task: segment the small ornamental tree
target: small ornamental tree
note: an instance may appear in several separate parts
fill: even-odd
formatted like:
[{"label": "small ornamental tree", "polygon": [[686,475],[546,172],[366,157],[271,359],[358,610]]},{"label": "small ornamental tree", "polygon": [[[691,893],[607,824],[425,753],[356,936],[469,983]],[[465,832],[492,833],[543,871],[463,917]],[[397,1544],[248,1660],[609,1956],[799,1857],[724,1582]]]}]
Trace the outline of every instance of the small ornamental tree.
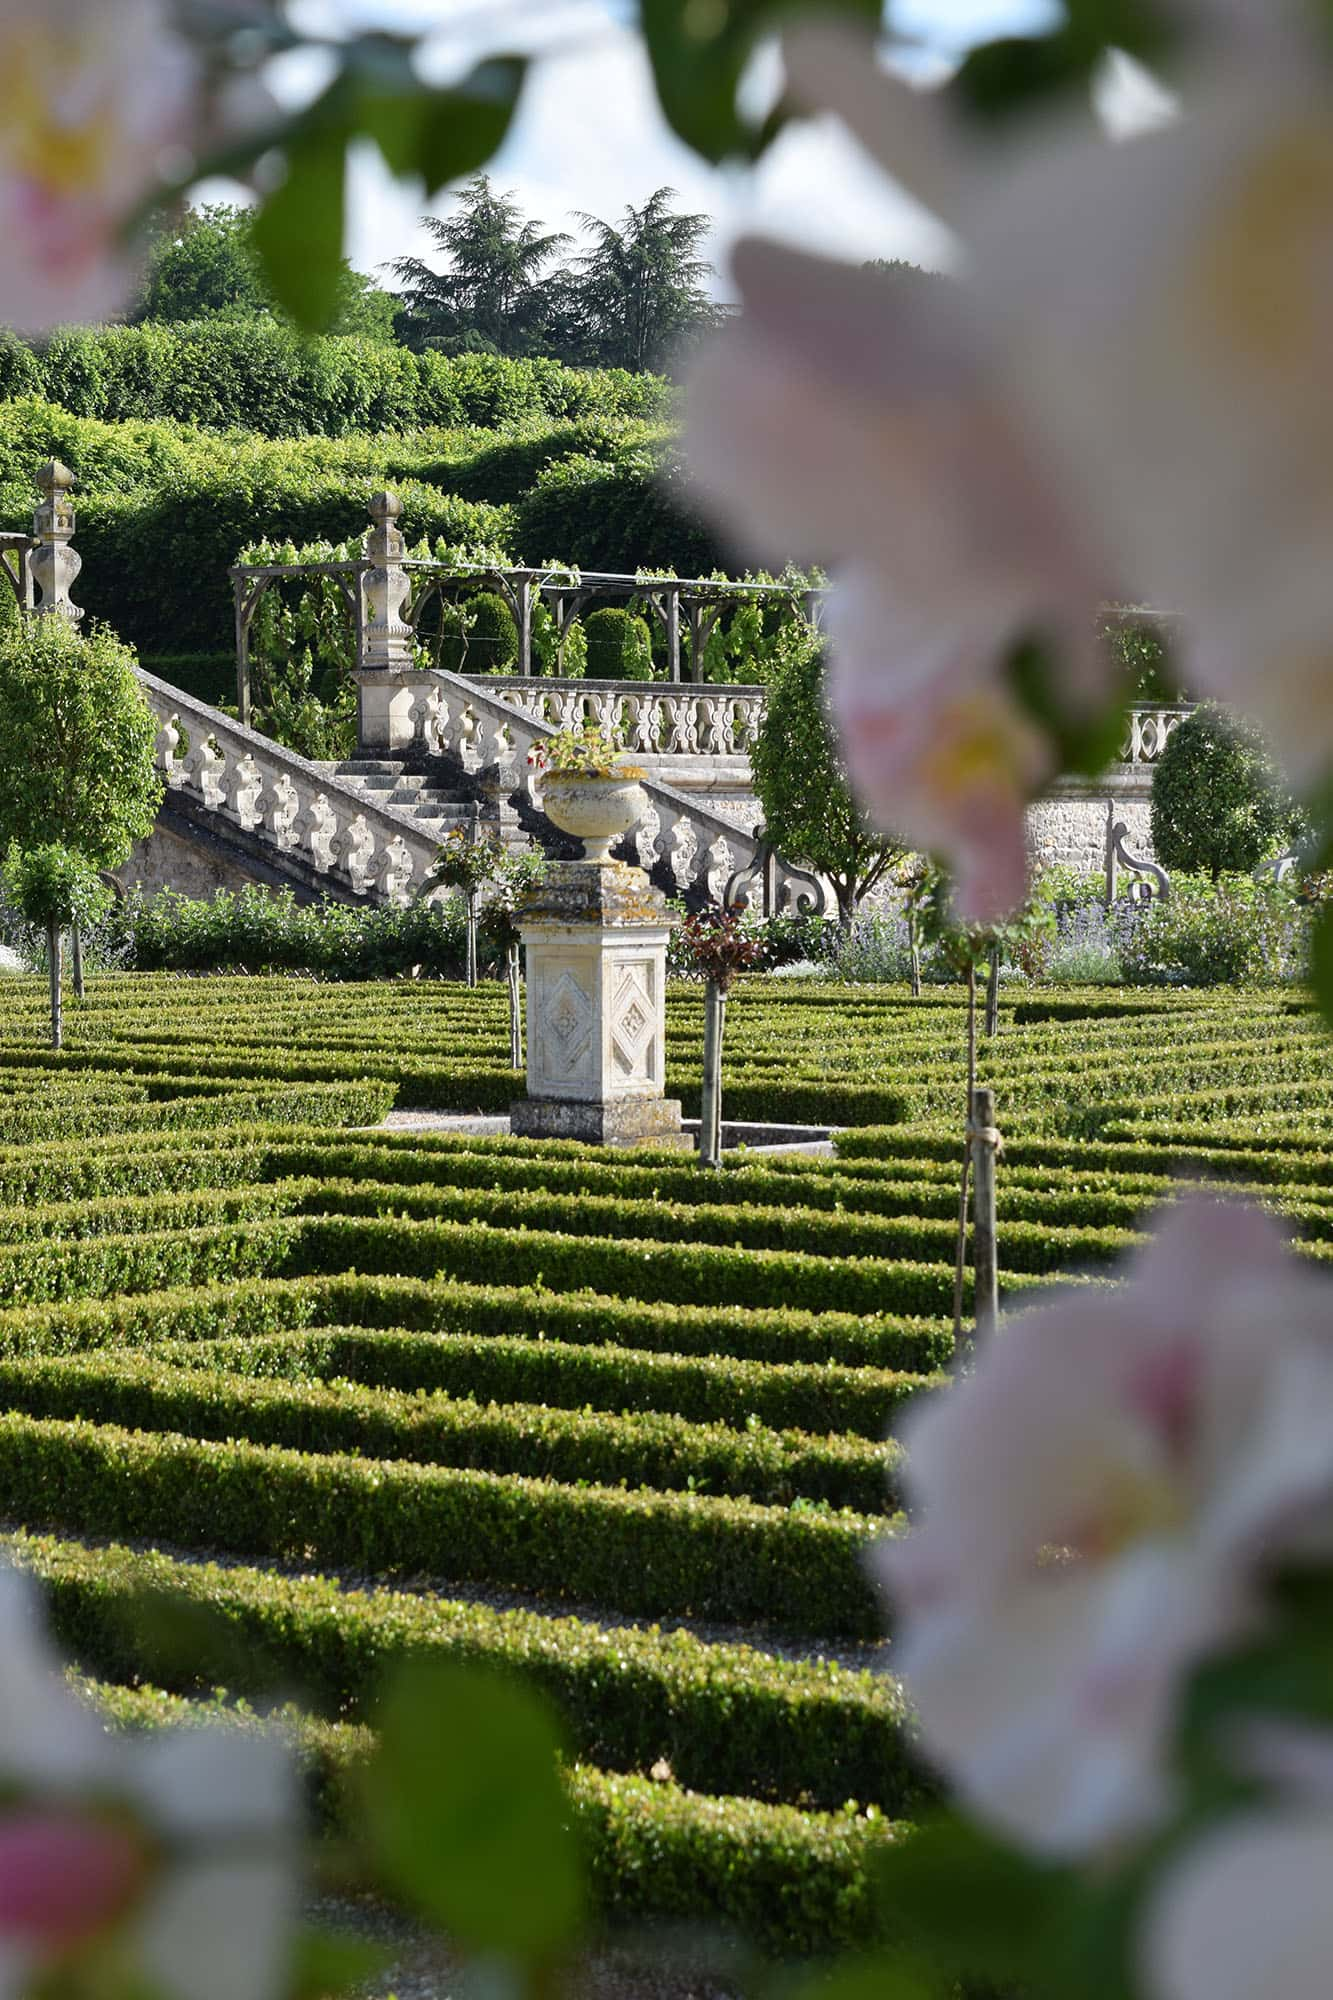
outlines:
[{"label": "small ornamental tree", "polygon": [[1223,873],[1252,871],[1292,829],[1296,810],[1283,791],[1276,767],[1257,732],[1213,704],[1205,703],[1177,724],[1154,771],[1151,801],[1151,836],[1156,859],[1167,870],[1208,874],[1216,883]]},{"label": "small ornamental tree", "polygon": [[[153,757],[158,725],[136,677],[134,653],[107,627],[96,627],[84,637],[61,615],[25,618],[0,640],[0,853],[15,845],[30,850],[67,850],[99,870],[123,865],[136,843],[152,832],[163,790]],[[73,926],[76,991],[83,992],[81,930],[86,918],[77,908],[65,922]],[[59,962],[53,968],[53,1010],[59,1007]]]},{"label": "small ornamental tree", "polygon": [[852,793],[826,709],[824,691],[825,662],[819,635],[801,621],[790,619],[783,629],[770,680],[766,713],[751,754],[755,789],[761,805],[768,839],[779,854],[826,877],[835,890],[842,927],[849,930],[858,904],[903,854],[901,845],[874,829]]},{"label": "small ornamental tree", "polygon": [[61,932],[67,927],[93,924],[105,913],[111,898],[92,864],[79,852],[55,843],[29,849],[11,843],[4,865],[4,885],[9,898],[26,921],[46,931],[50,980],[52,1047],[60,1049],[63,1041]]},{"label": "small ornamental tree", "polygon": [[545,881],[547,858],[539,849],[520,854],[500,853],[488,882],[483,922],[503,951],[510,1010],[511,1067],[521,1069],[523,1062],[519,915],[525,898]]},{"label": "small ornamental tree", "polygon": [[495,875],[504,855],[502,844],[494,835],[481,835],[474,823],[471,827],[454,827],[440,846],[428,879],[462,893],[466,915],[466,981],[469,989],[477,985],[477,938],[481,890]]},{"label": "small ornamental tree", "polygon": [[96,868],[113,869],[127,860],[134,845],[152,831],[163,790],[153,759],[158,725],[138,683],[133,652],[104,626],[83,637],[61,616],[28,618],[0,644],[0,847],[15,843],[31,848],[60,844],[81,855]]},{"label": "small ornamental tree", "polygon": [[744,929],[740,909],[712,907],[684,921],[679,939],[683,954],[705,981],[705,1023],[699,1152],[699,1165],[716,1169],[721,1167],[721,1068],[727,994],[738,973],[758,967],[763,954],[762,941]]}]

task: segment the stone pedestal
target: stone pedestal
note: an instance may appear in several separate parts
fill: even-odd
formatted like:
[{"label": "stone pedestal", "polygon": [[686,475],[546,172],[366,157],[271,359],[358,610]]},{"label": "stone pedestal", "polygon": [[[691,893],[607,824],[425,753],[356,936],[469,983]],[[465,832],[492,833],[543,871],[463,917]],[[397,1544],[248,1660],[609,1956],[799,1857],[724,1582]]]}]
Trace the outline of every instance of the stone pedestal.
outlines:
[{"label": "stone pedestal", "polygon": [[358,756],[383,757],[399,755],[414,744],[416,737],[415,708],[422,691],[422,676],[414,670],[367,669],[356,671],[353,677],[358,685]]},{"label": "stone pedestal", "polygon": [[511,1107],[512,1131],[521,1136],[574,1139],[616,1146],[653,1145],[688,1149],[692,1142],[682,1131],[679,1101],[664,1099],[666,946],[674,920],[642,871],[621,862],[552,864],[540,889],[525,904],[519,922],[527,957],[528,1096]]}]

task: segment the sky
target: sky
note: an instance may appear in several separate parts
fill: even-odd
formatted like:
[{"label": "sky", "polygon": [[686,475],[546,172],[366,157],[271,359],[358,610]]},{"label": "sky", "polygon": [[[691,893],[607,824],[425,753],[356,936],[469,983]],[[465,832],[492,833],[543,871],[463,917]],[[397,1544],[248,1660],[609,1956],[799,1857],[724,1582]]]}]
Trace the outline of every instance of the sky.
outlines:
[{"label": "sky", "polygon": [[[625,23],[623,0],[297,0],[293,11],[313,32],[334,32],[370,25],[426,32],[426,67],[441,78],[506,45],[538,53],[511,134],[489,169],[499,187],[513,190],[526,211],[552,228],[569,227],[571,212],[584,210],[614,221],[627,203],[640,204],[660,185],[677,188],[683,205],[715,217],[707,252],[719,271],[715,289],[725,298],[727,246],[741,232],[758,229],[834,255],[900,257],[932,267],[949,263],[951,246],[940,225],[872,167],[832,120],[804,121],[780,137],[756,170],[712,169],[674,138],[661,117],[639,40]],[[913,41],[912,66],[924,82],[942,76],[971,43],[1002,33],[1038,32],[1059,16],[1058,0],[894,0],[894,35]],[[402,254],[431,254],[430,240],[418,222],[425,205],[419,188],[395,183],[371,146],[353,161],[347,253],[357,268],[372,273]],[[318,76],[298,59],[274,83],[294,99],[309,94]],[[431,207],[446,214],[453,198],[446,191]],[[753,82],[764,88],[763,61]]]}]

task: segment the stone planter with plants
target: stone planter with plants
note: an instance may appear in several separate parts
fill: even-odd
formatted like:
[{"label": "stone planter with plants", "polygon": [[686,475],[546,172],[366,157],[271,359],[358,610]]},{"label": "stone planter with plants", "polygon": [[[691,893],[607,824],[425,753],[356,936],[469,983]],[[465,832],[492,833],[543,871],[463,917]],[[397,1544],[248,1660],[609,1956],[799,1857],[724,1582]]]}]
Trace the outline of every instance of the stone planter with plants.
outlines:
[{"label": "stone planter with plants", "polygon": [[614,737],[592,726],[579,730],[565,730],[533,747],[528,761],[541,775],[543,809],[556,828],[583,839],[584,860],[602,866],[613,863],[613,845],[640,822],[646,802],[640,784],[644,771],[624,761]]}]

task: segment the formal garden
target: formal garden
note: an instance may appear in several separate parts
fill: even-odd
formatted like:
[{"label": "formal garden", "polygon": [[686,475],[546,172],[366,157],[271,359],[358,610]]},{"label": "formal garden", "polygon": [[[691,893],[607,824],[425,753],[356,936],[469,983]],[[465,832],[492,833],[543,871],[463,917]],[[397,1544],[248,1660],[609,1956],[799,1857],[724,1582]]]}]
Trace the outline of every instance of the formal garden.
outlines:
[{"label": "formal garden", "polygon": [[[1333,1066],[1333,746],[1326,549],[1330,20],[1300,0],[1077,0],[958,38],[900,0],[641,0],[594,23],[419,7],[408,27],[268,0],[14,0],[0,73],[0,1577],[0,2000],[1326,2000],[1333,1963]],[[710,217],[668,185],[594,212],[534,213],[507,182],[531,90],[613,34],[629,42],[662,137],[736,190],[787,132],[833,121],[948,240],[937,271],[742,235],[714,272]],[[344,255],[368,155],[424,215],[416,243],[368,277]],[[813,153],[822,233],[842,196]]]}]

